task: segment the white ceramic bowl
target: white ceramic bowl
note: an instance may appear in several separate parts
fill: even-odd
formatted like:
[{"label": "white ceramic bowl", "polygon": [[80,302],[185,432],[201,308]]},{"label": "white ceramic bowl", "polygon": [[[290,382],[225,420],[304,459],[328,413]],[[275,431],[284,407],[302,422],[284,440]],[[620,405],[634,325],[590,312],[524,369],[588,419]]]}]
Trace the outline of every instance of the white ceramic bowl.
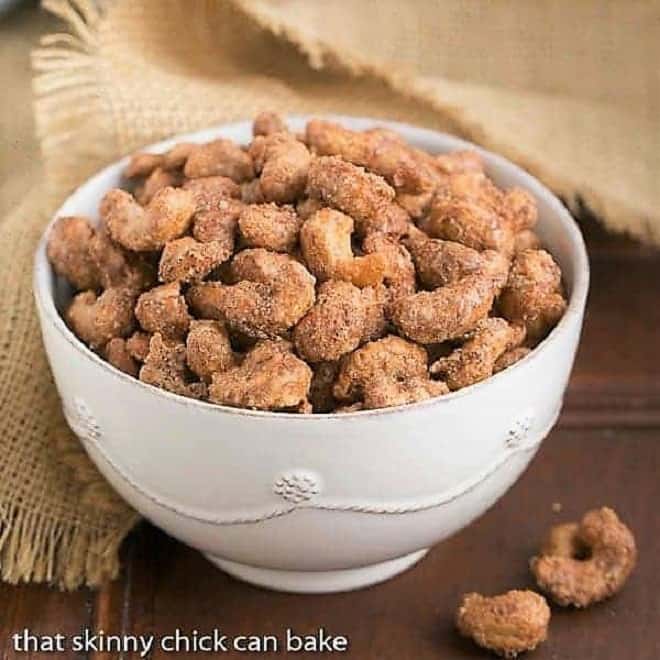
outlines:
[{"label": "white ceramic bowl", "polygon": [[[579,339],[588,285],[588,260],[580,231],[562,204],[534,178],[501,157],[482,151],[490,175],[500,186],[522,185],[536,196],[540,212],[539,235],[561,265],[570,300],[565,316],[545,341],[523,360],[484,382],[436,399],[394,408],[339,415],[303,415],[242,410],[185,399],[130,378],[97,357],[68,330],[59,313],[72,293],[54,274],[45,256],[47,230],[35,256],[34,289],[46,349],[68,422],[97,466],[118,492],[148,519],[175,537],[205,553],[209,559],[234,576],[269,588],[302,592],[325,592],[352,589],[385,580],[417,562],[433,544],[458,531],[488,509],[518,478],[557,419]],[[67,200],[55,215],[84,214],[96,219],[98,203],[105,191],[120,184],[126,158],[94,176]],[[350,128],[362,129],[377,125],[390,126],[414,144],[436,153],[473,146],[451,136],[396,123],[345,117],[333,117]],[[251,123],[241,122],[182,136],[151,147],[160,152],[178,140],[207,141],[221,135],[245,143],[251,138]],[[303,127],[306,117],[289,118],[295,131]]]}]

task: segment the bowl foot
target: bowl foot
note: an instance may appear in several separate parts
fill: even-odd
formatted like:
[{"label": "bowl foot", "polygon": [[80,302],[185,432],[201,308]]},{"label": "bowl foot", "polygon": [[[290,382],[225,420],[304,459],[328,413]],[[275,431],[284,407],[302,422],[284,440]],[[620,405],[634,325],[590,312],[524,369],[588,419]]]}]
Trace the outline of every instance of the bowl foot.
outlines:
[{"label": "bowl foot", "polygon": [[206,554],[207,559],[226,572],[236,578],[257,586],[278,591],[301,593],[326,593],[355,590],[385,581],[408,569],[424,557],[429,549],[423,549],[407,555],[376,564],[350,569],[326,571],[290,571],[264,568],[238,563],[212,555]]}]

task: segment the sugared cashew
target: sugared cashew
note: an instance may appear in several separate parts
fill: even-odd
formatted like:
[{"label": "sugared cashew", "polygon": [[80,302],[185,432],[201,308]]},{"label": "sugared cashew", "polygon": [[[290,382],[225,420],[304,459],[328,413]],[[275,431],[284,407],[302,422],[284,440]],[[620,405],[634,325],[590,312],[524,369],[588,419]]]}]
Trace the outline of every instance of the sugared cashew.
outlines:
[{"label": "sugared cashew", "polygon": [[525,357],[531,352],[531,349],[523,346],[520,346],[507,351],[499,357],[496,361],[493,369],[493,373],[497,373],[511,366]]},{"label": "sugared cashew", "polygon": [[313,158],[309,168],[307,191],[309,196],[323,201],[326,205],[345,213],[355,220],[357,233],[363,236],[375,231],[400,235],[405,233],[410,220],[406,211],[394,202],[395,192],[384,179],[338,157],[329,156]]},{"label": "sugared cashew", "polygon": [[234,200],[239,200],[241,196],[241,187],[228,177],[222,176],[213,176],[197,179],[191,179],[184,182],[182,188],[192,193],[195,201],[196,210],[198,213],[202,211],[212,211],[226,207],[228,203]]},{"label": "sugared cashew", "polygon": [[138,152],[130,156],[129,162],[123,173],[126,178],[148,177],[157,167],[162,167],[164,160],[163,154],[155,154],[143,152]]},{"label": "sugared cashew", "polygon": [[363,167],[386,179],[388,183],[398,191],[406,193],[417,193],[434,190],[435,178],[425,163],[416,158],[412,149],[399,139],[392,139],[391,133],[374,131],[362,132],[353,131],[333,122],[315,119],[308,122],[306,129],[306,141],[315,154],[322,156],[339,156],[355,165]]},{"label": "sugared cashew", "polygon": [[408,250],[392,236],[378,232],[374,232],[366,237],[363,242],[362,247],[368,257],[373,254],[381,255],[384,261],[384,283],[388,296],[388,305],[403,296],[416,292],[416,272],[414,263]]},{"label": "sugared cashew", "polygon": [[556,325],[566,309],[566,302],[561,291],[561,271],[549,253],[543,250],[526,250],[516,255],[509,273],[508,279],[500,297],[499,303],[502,315],[510,321],[523,323],[527,329],[528,338],[533,341],[541,339]]},{"label": "sugared cashew", "polygon": [[586,512],[579,524],[565,524],[552,528],[539,556],[531,559],[530,566],[539,587],[560,605],[572,605],[576,607],[584,607],[608,598],[622,589],[636,563],[637,551],[633,534],[612,509],[605,507]]},{"label": "sugared cashew", "polygon": [[273,133],[286,131],[287,129],[286,125],[281,117],[276,113],[272,111],[263,111],[254,118],[252,128],[253,136],[262,135],[269,135]]},{"label": "sugared cashew", "polygon": [[249,351],[240,365],[223,372],[213,374],[212,383],[209,389],[209,397],[212,402],[233,406],[266,410],[288,410],[295,411],[302,407],[307,408],[307,400],[312,376],[312,372],[308,365],[293,354],[289,343],[279,340],[261,340]]},{"label": "sugared cashew", "polygon": [[265,200],[283,204],[293,202],[304,192],[311,157],[305,144],[297,140],[295,136],[287,132],[276,132],[266,136],[260,135],[256,136],[250,146],[249,152],[253,159],[256,171],[260,174],[260,190]]},{"label": "sugared cashew", "polygon": [[515,233],[532,229],[536,224],[538,217],[538,212],[535,199],[528,191],[515,187],[505,191],[502,201],[503,210]]},{"label": "sugared cashew", "polygon": [[112,339],[116,337],[125,337],[130,334],[134,326],[134,317],[133,308],[135,304],[135,293],[129,289],[108,288],[98,297],[94,291],[87,291],[77,294],[73,299],[65,314],[65,320],[74,333],[87,344],[95,349],[99,349]]},{"label": "sugared cashew", "polygon": [[448,393],[448,388],[443,382],[430,380],[427,371],[427,354],[424,348],[395,336],[391,335],[382,339],[368,343],[343,359],[333,390],[334,396],[341,401],[353,402],[361,401],[365,409],[379,408],[404,404],[422,400]]},{"label": "sugared cashew", "polygon": [[155,267],[143,256],[128,251],[112,241],[108,235],[102,230],[98,230],[92,238],[89,248],[90,255],[98,270],[101,286],[107,288],[115,287],[132,289],[138,293],[156,284],[157,276]]},{"label": "sugared cashew", "polygon": [[528,229],[517,232],[514,237],[514,253],[518,253],[530,249],[536,250],[541,248],[541,242],[539,236],[533,231]]},{"label": "sugared cashew", "polygon": [[184,298],[181,294],[179,282],[171,282],[154,288],[142,294],[138,299],[135,309],[135,314],[142,328],[149,333],[160,333],[166,338],[183,338],[188,331],[191,318]]},{"label": "sugared cashew", "polygon": [[139,373],[139,377],[141,381],[183,396],[202,399],[207,397],[207,389],[204,383],[192,381],[186,367],[186,348],[184,343],[178,340],[165,338],[159,333],[155,333],[151,338],[148,353]]},{"label": "sugared cashew", "polygon": [[131,357],[138,362],[143,363],[149,351],[149,346],[151,335],[141,331],[135,331],[126,341],[126,349]]},{"label": "sugared cashew", "polygon": [[191,143],[179,143],[163,154],[155,154],[143,152],[139,152],[132,155],[126,168],[123,174],[127,178],[149,177],[157,168],[167,171],[173,171],[182,168],[189,154],[196,145]]},{"label": "sugared cashew", "polygon": [[188,293],[189,300],[194,311],[201,317],[228,321],[231,327],[253,338],[271,338],[283,335],[298,322],[311,307],[315,299],[315,279],[303,265],[288,255],[270,252],[260,248],[241,251],[233,260],[231,266],[232,275],[237,284],[227,285],[217,282],[207,282],[192,287]]},{"label": "sugared cashew", "polygon": [[190,236],[186,236],[167,243],[162,252],[159,264],[159,279],[163,282],[180,282],[189,283],[199,281],[205,277],[214,269],[222,263],[228,260],[232,253],[225,241],[200,242]]},{"label": "sugared cashew", "polygon": [[473,150],[457,150],[457,151],[435,155],[435,166],[442,174],[449,175],[470,172],[483,172],[484,168],[484,164],[483,159],[479,153]]},{"label": "sugared cashew", "polygon": [[480,320],[486,317],[493,303],[496,287],[492,277],[480,273],[469,275],[458,281],[430,292],[424,291],[400,298],[391,305],[391,319],[400,332],[409,338],[423,344],[440,343],[450,339],[458,338],[472,330]]},{"label": "sugared cashew", "polygon": [[428,218],[421,227],[432,237],[458,242],[477,250],[493,249],[511,256],[514,246],[514,233],[510,224],[504,217],[488,206],[467,198],[439,197],[433,204]]},{"label": "sugared cashew", "polygon": [[194,238],[203,243],[215,242],[222,245],[231,255],[234,250],[240,214],[243,208],[243,204],[237,200],[227,199],[219,202],[215,209],[200,211],[195,214],[192,232]]},{"label": "sugared cashew", "polygon": [[186,360],[189,368],[202,380],[210,383],[213,374],[227,370],[236,365],[236,359],[233,352],[228,332],[222,323],[212,320],[192,320],[186,342]]},{"label": "sugared cashew", "polygon": [[146,179],[143,184],[136,189],[135,194],[136,200],[142,205],[147,205],[159,190],[168,187],[175,187],[181,184],[181,174],[166,170],[161,167],[157,167]]},{"label": "sugared cashew", "polygon": [[373,307],[383,308],[375,289],[369,287],[360,289],[348,282],[331,280],[321,285],[315,304],[297,324],[293,335],[296,348],[301,357],[312,363],[334,361],[356,348],[361,343],[369,339],[374,331],[371,321]]},{"label": "sugared cashew", "polygon": [[454,351],[449,356],[441,358],[430,366],[430,374],[441,376],[451,390],[457,390],[485,379],[492,375],[497,359],[510,349],[522,343],[526,333],[522,326],[512,326],[503,319],[499,318],[486,318],[479,322],[462,346]]},{"label": "sugared cashew", "polygon": [[508,260],[502,255],[493,251],[480,252],[456,242],[437,239],[430,239],[425,237],[421,239],[415,239],[405,242],[414,261],[421,283],[430,289],[445,286],[456,282],[468,275],[481,272],[486,261],[491,255],[493,259],[503,259],[504,282],[508,271]]},{"label": "sugared cashew", "polygon": [[127,347],[127,340],[123,338],[115,337],[108,342],[105,347],[103,352],[106,360],[113,366],[122,371],[136,378],[139,371],[139,366],[137,362],[132,356]]},{"label": "sugared cashew", "polygon": [[196,207],[193,194],[183,189],[167,187],[158,191],[146,207],[140,206],[131,194],[119,189],[111,189],[104,197],[101,203],[100,211],[103,222],[113,240],[128,249],[136,251],[151,251],[160,249],[169,241],[179,237],[184,234],[190,225]]},{"label": "sugared cashew", "polygon": [[397,193],[396,198],[396,203],[406,211],[411,218],[419,219],[427,215],[435,195],[434,191],[425,192],[416,194],[404,193]]},{"label": "sugared cashew", "polygon": [[78,216],[59,217],[52,227],[48,236],[47,255],[55,271],[59,276],[63,277],[77,290],[92,290],[100,287],[100,274],[92,257],[90,249],[95,235],[95,231],[87,218]]},{"label": "sugared cashew", "polygon": [[204,144],[197,145],[191,150],[184,165],[183,172],[186,177],[191,179],[203,177],[218,176],[227,177],[238,183],[252,179],[254,175],[254,168],[251,156],[234,142],[230,140],[221,138]]},{"label": "sugared cashew", "polygon": [[343,213],[329,208],[323,208],[303,223],[300,233],[300,243],[303,256],[311,272],[321,281],[335,279],[350,281],[357,286],[373,286],[383,281],[386,260],[379,254],[367,255],[360,257],[354,257],[351,242],[351,237],[354,227],[353,219]]},{"label": "sugared cashew", "polygon": [[469,637],[478,645],[506,658],[514,658],[520,653],[533,650],[542,642],[546,640],[551,613],[545,599],[540,595],[528,590],[514,590],[489,598],[475,592],[464,595],[458,610],[456,622],[459,632],[464,636]]},{"label": "sugared cashew", "polygon": [[245,205],[240,213],[238,224],[243,241],[248,247],[263,248],[277,252],[291,252],[297,244],[301,222],[293,208],[289,206],[278,206],[272,202],[267,204]]},{"label": "sugared cashew", "polygon": [[196,143],[182,142],[176,144],[163,155],[162,167],[167,171],[178,170],[183,168],[189,156],[198,145]]}]

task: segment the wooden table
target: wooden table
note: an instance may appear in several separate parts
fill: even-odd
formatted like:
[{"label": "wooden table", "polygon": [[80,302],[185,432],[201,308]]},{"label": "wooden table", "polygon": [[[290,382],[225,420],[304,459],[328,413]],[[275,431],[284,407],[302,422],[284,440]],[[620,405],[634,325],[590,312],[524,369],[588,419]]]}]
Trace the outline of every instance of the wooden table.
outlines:
[{"label": "wooden table", "polygon": [[[605,235],[591,220],[583,221],[591,255],[592,287],[582,344],[560,421],[523,477],[487,514],[461,533],[434,549],[416,568],[384,584],[353,593],[322,596],[285,595],[264,591],[236,581],[213,567],[199,554],[144,523],[129,539],[124,550],[124,569],[119,580],[96,593],[86,590],[65,594],[40,586],[0,587],[0,650],[2,658],[29,657],[10,650],[9,635],[28,626],[34,633],[75,635],[86,627],[121,633],[166,635],[175,629],[207,631],[217,627],[229,634],[284,634],[286,628],[309,635],[320,628],[350,638],[350,650],[341,657],[368,659],[482,658],[489,656],[455,634],[452,618],[461,593],[472,590],[488,593],[532,585],[526,565],[546,527],[558,521],[578,518],[585,509],[605,504],[615,507],[636,533],[640,552],[639,564],[624,591],[613,599],[585,611],[554,609],[549,640],[531,656],[537,660],[650,660],[660,658],[660,370],[660,252]],[[229,657],[260,657],[264,655],[239,654]],[[159,651],[151,657],[169,657]]]}]

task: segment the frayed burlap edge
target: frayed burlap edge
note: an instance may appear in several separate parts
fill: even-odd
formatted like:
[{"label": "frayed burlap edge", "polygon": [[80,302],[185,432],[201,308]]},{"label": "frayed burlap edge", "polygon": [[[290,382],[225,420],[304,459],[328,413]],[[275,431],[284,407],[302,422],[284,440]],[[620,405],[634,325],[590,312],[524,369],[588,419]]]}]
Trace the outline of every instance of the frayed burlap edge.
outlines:
[{"label": "frayed burlap edge", "polygon": [[40,330],[31,299],[32,256],[47,220],[52,202],[42,186],[36,186],[28,198],[4,220],[0,227],[0,245],[12,253],[4,252],[0,261],[0,277],[6,286],[0,291],[0,332],[4,340],[9,340],[10,349],[0,357],[0,399],[17,402],[48,421],[45,432],[36,436],[29,428],[29,420],[20,417],[20,407],[6,411],[0,422],[0,578],[9,583],[44,582],[69,591],[83,585],[95,587],[117,576],[119,569],[118,551],[122,541],[140,517],[117,495],[91,462],[79,441],[66,425],[54,385],[46,375],[48,366],[41,342]]},{"label": "frayed burlap edge", "polygon": [[[43,7],[61,19],[69,31],[43,36],[41,46],[32,52],[32,63],[36,74],[33,83],[36,130],[40,143],[45,172],[52,192],[61,193],[72,189],[81,183],[79,179],[81,170],[91,172],[110,155],[117,153],[117,139],[111,102],[103,92],[104,62],[98,55],[98,28],[102,13],[100,4],[91,0],[42,0]],[[76,149],[67,148],[75,143]]]}]

